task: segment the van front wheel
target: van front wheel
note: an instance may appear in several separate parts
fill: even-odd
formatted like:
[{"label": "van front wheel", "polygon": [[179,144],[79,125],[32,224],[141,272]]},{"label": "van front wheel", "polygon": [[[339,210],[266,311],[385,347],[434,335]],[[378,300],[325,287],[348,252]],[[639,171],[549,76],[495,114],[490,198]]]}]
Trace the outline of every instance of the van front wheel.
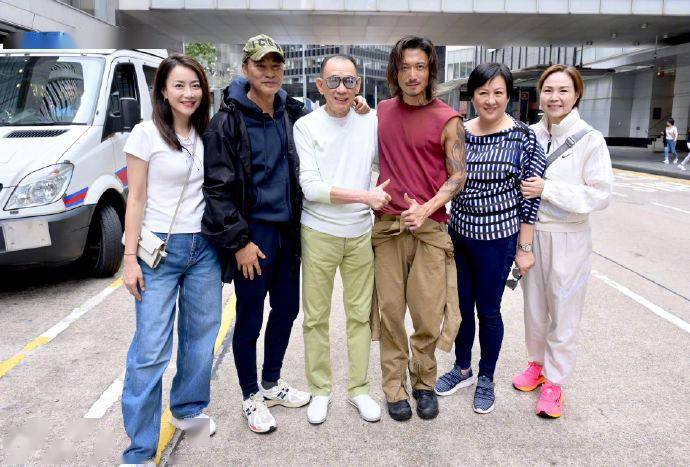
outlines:
[{"label": "van front wheel", "polygon": [[97,208],[91,223],[84,252],[81,260],[85,271],[96,277],[111,277],[119,270],[123,255],[123,247],[121,240],[123,231],[119,217],[115,208],[109,205],[104,205]]}]

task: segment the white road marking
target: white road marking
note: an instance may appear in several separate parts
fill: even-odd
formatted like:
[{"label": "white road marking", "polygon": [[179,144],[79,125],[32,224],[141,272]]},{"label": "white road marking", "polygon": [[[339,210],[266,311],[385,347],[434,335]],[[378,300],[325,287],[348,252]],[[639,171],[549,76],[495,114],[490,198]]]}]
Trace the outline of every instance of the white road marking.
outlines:
[{"label": "white road marking", "polygon": [[616,192],[612,192],[613,195],[621,197],[628,197],[628,195]]},{"label": "white road marking", "polygon": [[592,270],[592,275],[608,285],[622,293],[646,308],[653,313],[678,327],[688,333],[690,333],[690,324],[678,317],[672,314],[655,304],[624,286],[614,281],[596,270]]},{"label": "white road marking", "polygon": [[54,339],[58,335],[66,329],[75,321],[94,308],[121,286],[121,281],[117,281],[106,288],[98,294],[88,300],[81,306],[76,308],[67,316],[40,336],[50,340]]},{"label": "white road marking", "polygon": [[115,379],[111,385],[105,390],[96,402],[95,402],[84,416],[84,418],[93,419],[99,419],[103,417],[110,407],[118,401],[121,395],[123,388],[124,373]]},{"label": "white road marking", "polygon": [[690,211],[687,211],[676,207],[665,205],[660,203],[652,202],[651,204],[680,212],[687,214],[690,214]]}]

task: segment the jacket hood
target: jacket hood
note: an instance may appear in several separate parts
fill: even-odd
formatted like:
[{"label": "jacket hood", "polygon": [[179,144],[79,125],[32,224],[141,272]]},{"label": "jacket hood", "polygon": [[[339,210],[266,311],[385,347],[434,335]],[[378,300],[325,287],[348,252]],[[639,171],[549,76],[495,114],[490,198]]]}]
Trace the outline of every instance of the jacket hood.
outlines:
[{"label": "jacket hood", "polygon": [[[247,79],[243,77],[237,77],[223,91],[223,101],[221,108],[226,107],[232,102],[236,105],[240,106],[242,110],[249,113],[256,118],[263,118],[263,113],[257,105],[246,96],[249,89],[249,83]],[[278,92],[276,96],[278,100],[278,106],[277,110],[285,109],[287,98],[288,100],[287,92],[281,88]]]},{"label": "jacket hood", "polygon": [[[263,113],[254,102],[251,101],[246,95],[249,89],[249,83],[247,79],[243,77],[237,77],[222,91],[223,99],[220,108],[228,110],[233,106],[239,106],[241,109],[250,113],[256,118],[263,117]],[[301,113],[304,107],[303,103],[289,96],[285,90],[281,88],[276,95],[279,100],[279,109],[282,108],[292,113]]]}]

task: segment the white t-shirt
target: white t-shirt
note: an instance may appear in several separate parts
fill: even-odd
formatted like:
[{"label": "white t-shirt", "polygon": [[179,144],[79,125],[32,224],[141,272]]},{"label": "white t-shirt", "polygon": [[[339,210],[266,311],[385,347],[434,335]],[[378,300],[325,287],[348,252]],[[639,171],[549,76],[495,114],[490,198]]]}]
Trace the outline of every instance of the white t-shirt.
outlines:
[{"label": "white t-shirt", "polygon": [[359,116],[352,108],[346,117],[338,118],[330,116],[323,106],[298,120],[294,127],[294,138],[300,161],[300,183],[305,197],[301,219],[301,223],[317,231],[331,235],[346,238],[353,238],[366,234],[371,228],[372,222],[370,208],[365,204],[360,203],[348,204],[330,204],[330,192],[332,187],[367,190],[371,187],[372,166],[376,163],[378,151],[377,134],[377,118],[374,112]]},{"label": "white t-shirt", "polygon": [[[125,144],[124,152],[148,162],[147,199],[143,216],[142,225],[153,232],[164,233],[168,232],[177,203],[180,197],[189,168],[189,164],[193,163],[189,181],[176,218],[172,233],[197,233],[201,231],[201,221],[205,205],[202,193],[202,185],[204,177],[204,166],[203,162],[204,150],[202,140],[193,129],[187,138],[180,137],[180,141],[187,150],[177,151],[170,148],[165,142],[152,121],[143,121],[134,127]],[[194,154],[193,162],[191,154],[192,150]]]},{"label": "white t-shirt", "polygon": [[678,135],[677,127],[673,125],[671,126],[666,126],[665,129],[666,139],[669,140],[673,140],[675,141],[677,139]]}]

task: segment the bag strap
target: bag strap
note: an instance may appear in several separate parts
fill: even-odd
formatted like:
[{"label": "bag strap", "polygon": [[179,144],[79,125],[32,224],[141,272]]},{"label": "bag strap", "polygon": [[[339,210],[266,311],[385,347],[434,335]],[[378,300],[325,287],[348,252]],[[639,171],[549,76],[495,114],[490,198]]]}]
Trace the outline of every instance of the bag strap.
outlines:
[{"label": "bag strap", "polygon": [[194,165],[194,161],[196,144],[198,139],[198,135],[195,135],[195,137],[191,153],[191,157],[192,159],[186,177],[183,188],[177,203],[171,223],[170,228],[163,246],[162,251],[165,252],[177,215],[189,181],[192,169]]},{"label": "bag strap", "polygon": [[568,137],[564,143],[556,149],[553,153],[548,156],[545,168],[543,169],[545,170],[557,159],[564,153],[571,148],[587,134],[594,130],[590,127],[586,127],[579,131],[573,135]]}]

